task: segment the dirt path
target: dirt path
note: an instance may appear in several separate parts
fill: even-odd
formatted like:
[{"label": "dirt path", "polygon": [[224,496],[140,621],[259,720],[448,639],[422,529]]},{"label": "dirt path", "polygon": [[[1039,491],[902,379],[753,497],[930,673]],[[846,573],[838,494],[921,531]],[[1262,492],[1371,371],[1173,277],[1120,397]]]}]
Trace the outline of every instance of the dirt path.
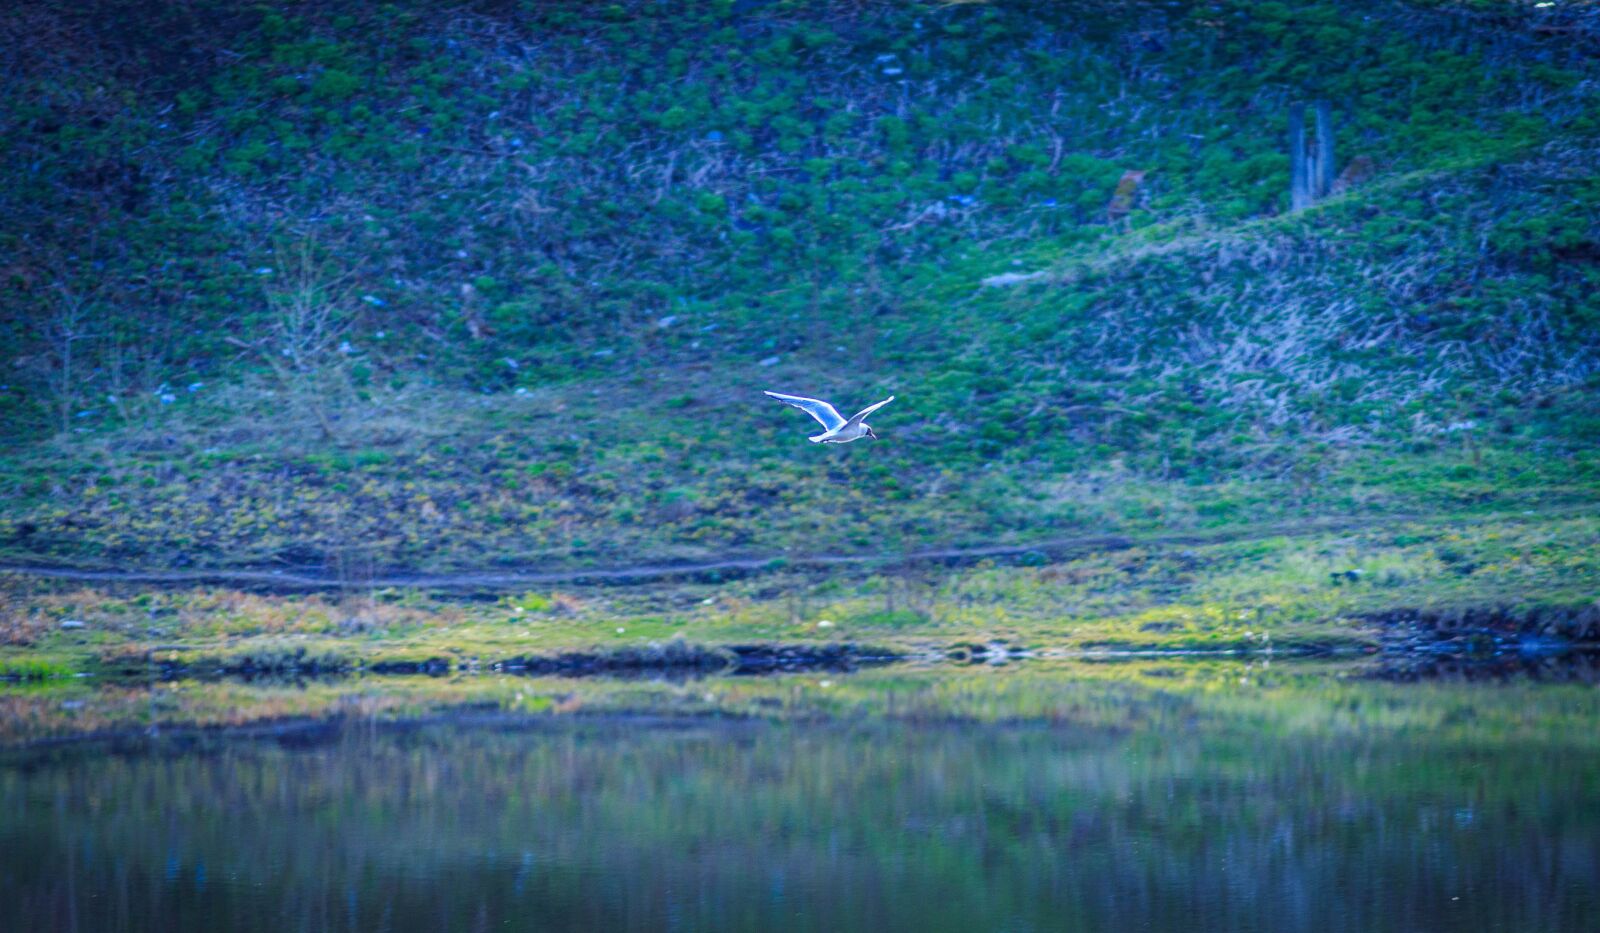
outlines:
[{"label": "dirt path", "polygon": [[1549,520],[1569,513],[1558,509],[1530,515],[1524,512],[1462,516],[1391,515],[1257,525],[1220,530],[1144,535],[1102,535],[1062,537],[1015,545],[920,550],[901,554],[729,556],[705,562],[676,564],[654,563],[604,568],[584,568],[543,571],[465,571],[434,574],[396,571],[357,577],[341,577],[316,568],[276,569],[209,569],[158,571],[124,571],[51,565],[0,565],[0,574],[71,581],[179,586],[212,584],[279,592],[379,588],[407,588],[466,593],[508,591],[549,584],[629,585],[672,580],[719,579],[785,570],[825,570],[844,567],[890,568],[923,565],[963,566],[990,559],[1016,558],[1034,554],[1053,561],[1093,552],[1121,550],[1136,546],[1157,547],[1201,545],[1363,530],[1390,525],[1435,520],[1458,526],[1488,521]]},{"label": "dirt path", "polygon": [[466,571],[434,574],[403,572],[384,573],[353,579],[342,579],[318,570],[223,569],[176,571],[114,571],[55,566],[0,565],[0,573],[87,582],[141,583],[156,585],[229,584],[294,591],[343,588],[390,587],[451,590],[504,590],[542,584],[636,584],[675,579],[740,576],[783,569],[818,570],[848,566],[892,566],[923,563],[960,565],[986,559],[1012,557],[1035,551],[1052,556],[1069,551],[1115,550],[1132,546],[1132,539],[1118,536],[1102,536],[1039,542],[1031,545],[919,551],[901,555],[811,555],[807,556],[731,557],[705,562],[546,571]]}]

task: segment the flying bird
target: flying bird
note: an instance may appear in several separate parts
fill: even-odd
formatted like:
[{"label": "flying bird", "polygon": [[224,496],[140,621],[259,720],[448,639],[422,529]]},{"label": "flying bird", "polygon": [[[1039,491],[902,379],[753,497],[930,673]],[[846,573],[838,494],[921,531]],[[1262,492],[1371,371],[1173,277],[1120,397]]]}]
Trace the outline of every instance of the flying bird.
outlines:
[{"label": "flying bird", "polygon": [[808,438],[812,443],[848,443],[866,437],[877,439],[877,435],[864,419],[873,412],[894,400],[892,396],[863,409],[848,419],[843,418],[833,406],[827,402],[815,399],[765,391],[766,395],[807,412],[823,426],[825,432]]}]

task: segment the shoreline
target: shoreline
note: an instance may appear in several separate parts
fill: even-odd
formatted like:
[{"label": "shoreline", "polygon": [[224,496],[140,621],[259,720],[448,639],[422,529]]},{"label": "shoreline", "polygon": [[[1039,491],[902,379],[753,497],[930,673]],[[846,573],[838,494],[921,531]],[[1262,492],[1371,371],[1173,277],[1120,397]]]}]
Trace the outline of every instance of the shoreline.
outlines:
[{"label": "shoreline", "polygon": [[1554,521],[1593,513],[1590,507],[1578,505],[1532,511],[1518,508],[1501,511],[1385,514],[1182,530],[1061,536],[1014,544],[921,549],[900,553],[846,553],[741,555],[729,554],[692,562],[648,561],[599,567],[565,567],[549,570],[463,570],[430,572],[400,567],[355,574],[331,572],[324,566],[221,566],[191,569],[141,568],[127,570],[47,561],[32,562],[14,553],[0,563],[0,580],[7,576],[81,583],[129,584],[159,587],[227,585],[258,592],[288,595],[313,592],[395,588],[468,593],[501,593],[538,585],[630,585],[677,581],[720,582],[771,572],[859,567],[888,569],[926,565],[959,568],[987,560],[1021,558],[1024,565],[1037,561],[1056,562],[1085,554],[1145,547],[1218,545],[1359,531],[1409,524],[1469,527],[1478,524]]},{"label": "shoreline", "polygon": [[114,666],[42,677],[0,675],[0,687],[66,679],[87,679],[99,684],[164,683],[187,680],[282,680],[420,676],[501,675],[579,679],[601,677],[616,679],[734,677],[816,672],[846,673],[865,668],[900,666],[959,668],[1047,662],[1114,663],[1155,660],[1201,660],[1296,661],[1336,658],[1377,658],[1400,666],[1433,663],[1485,664],[1600,656],[1600,641],[1530,640],[1513,638],[1494,630],[1471,630],[1430,641],[1425,632],[1390,638],[1385,644],[1356,646],[1340,641],[1246,648],[1163,648],[1151,645],[1081,648],[959,644],[908,650],[850,643],[693,644],[678,642],[644,647],[521,655],[484,662],[439,656],[410,661],[296,653],[273,656],[241,652],[231,656],[201,656],[180,661],[159,659],[160,648],[150,649],[144,666],[134,666],[126,655]]}]

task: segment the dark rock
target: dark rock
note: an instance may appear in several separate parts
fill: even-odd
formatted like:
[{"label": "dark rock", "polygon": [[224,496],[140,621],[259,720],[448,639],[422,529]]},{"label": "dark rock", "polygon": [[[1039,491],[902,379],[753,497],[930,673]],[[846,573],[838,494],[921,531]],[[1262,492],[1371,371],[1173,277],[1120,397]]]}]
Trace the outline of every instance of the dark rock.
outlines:
[{"label": "dark rock", "polygon": [[598,674],[635,673],[655,671],[697,673],[722,672],[745,674],[803,670],[847,670],[862,665],[893,662],[898,656],[885,650],[864,648],[851,644],[804,645],[750,644],[713,648],[671,642],[665,645],[658,644],[593,652],[567,652],[556,655],[524,656],[509,659],[502,664],[502,669],[538,675],[583,676]]},{"label": "dark rock", "polygon": [[446,658],[436,657],[428,659],[415,661],[383,661],[370,665],[366,669],[369,673],[380,674],[426,674],[432,676],[437,676],[449,673],[452,663]]}]

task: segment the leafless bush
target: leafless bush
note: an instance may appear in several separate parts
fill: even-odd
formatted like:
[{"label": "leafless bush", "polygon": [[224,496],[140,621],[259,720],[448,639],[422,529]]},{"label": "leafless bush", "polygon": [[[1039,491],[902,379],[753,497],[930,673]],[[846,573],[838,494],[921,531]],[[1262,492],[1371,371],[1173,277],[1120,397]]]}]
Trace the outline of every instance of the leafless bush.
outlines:
[{"label": "leafless bush", "polygon": [[306,241],[290,251],[289,267],[266,288],[265,297],[270,312],[263,333],[254,340],[228,338],[230,343],[252,352],[268,366],[282,394],[291,407],[314,420],[324,440],[335,439],[337,410],[352,394],[349,370],[342,348],[356,317],[349,273],[337,274],[316,257],[313,243]]},{"label": "leafless bush", "polygon": [[49,376],[46,382],[53,402],[60,432],[64,434],[69,432],[76,403],[80,395],[83,368],[79,345],[89,338],[90,298],[58,283],[55,288],[57,295],[52,314],[47,321],[45,330],[49,357]]}]

